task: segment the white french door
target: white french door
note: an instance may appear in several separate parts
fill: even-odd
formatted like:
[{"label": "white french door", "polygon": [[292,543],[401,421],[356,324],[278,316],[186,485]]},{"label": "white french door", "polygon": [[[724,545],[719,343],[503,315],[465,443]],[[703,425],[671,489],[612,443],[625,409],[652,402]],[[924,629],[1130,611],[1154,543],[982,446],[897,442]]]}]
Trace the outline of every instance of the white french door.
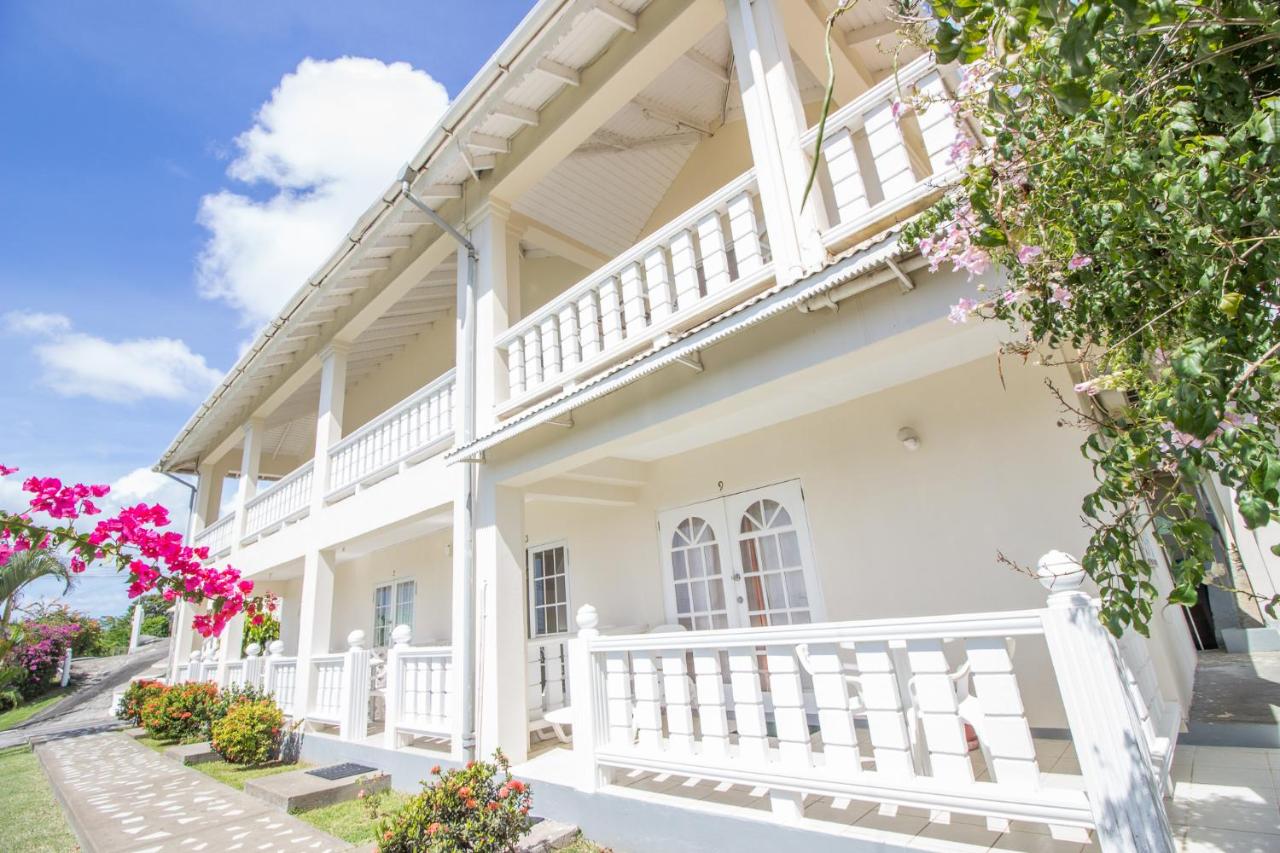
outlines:
[{"label": "white french door", "polygon": [[799,481],[791,481],[661,512],[659,520],[668,619],[690,630],[808,623],[824,618]]}]

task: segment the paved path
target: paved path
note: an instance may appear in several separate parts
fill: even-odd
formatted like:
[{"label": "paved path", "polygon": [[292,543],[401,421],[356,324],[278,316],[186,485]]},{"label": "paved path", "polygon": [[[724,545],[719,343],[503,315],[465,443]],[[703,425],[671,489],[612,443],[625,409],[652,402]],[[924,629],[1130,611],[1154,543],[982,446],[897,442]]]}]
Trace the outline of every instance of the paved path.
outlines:
[{"label": "paved path", "polygon": [[347,843],[321,832],[302,821],[167,758],[120,733],[110,732],[56,739],[39,744],[35,749],[84,849],[101,853],[159,853],[163,851],[316,851],[349,850]]}]

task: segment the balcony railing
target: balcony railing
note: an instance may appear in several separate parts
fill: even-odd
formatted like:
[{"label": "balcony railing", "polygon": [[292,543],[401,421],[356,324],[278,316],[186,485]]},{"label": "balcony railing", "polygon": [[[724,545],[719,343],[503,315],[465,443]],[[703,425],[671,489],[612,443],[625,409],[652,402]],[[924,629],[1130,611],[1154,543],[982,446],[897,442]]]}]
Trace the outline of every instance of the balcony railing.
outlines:
[{"label": "balcony railing", "polygon": [[754,172],[748,172],[524,319],[498,338],[494,344],[508,365],[508,399],[502,410],[509,411],[556,391],[671,334],[686,329],[753,291],[770,278],[772,269]]},{"label": "balcony railing", "polygon": [[244,542],[256,536],[269,534],[283,525],[304,517],[308,514],[313,493],[313,462],[309,461],[250,500],[245,507],[246,516]]},{"label": "balcony railing", "polygon": [[197,547],[204,546],[208,547],[210,559],[216,559],[223,556],[230,551],[233,539],[235,514],[231,513],[206,526],[192,538]]},{"label": "balcony railing", "polygon": [[329,477],[325,496],[331,501],[346,496],[360,486],[369,484],[395,473],[402,464],[411,464],[436,452],[453,435],[454,372],[450,370],[391,409],[375,418],[329,449]]},{"label": "balcony railing", "polygon": [[[821,185],[836,221],[823,237],[829,246],[848,242],[917,210],[959,174],[950,156],[961,124],[949,107],[946,74],[927,55],[915,61],[829,116],[821,151]],[[894,104],[901,97],[922,102],[913,110],[920,134],[903,135],[904,122],[894,115]],[[813,126],[801,139],[812,156],[818,128]]]},{"label": "balcony railing", "polygon": [[398,748],[403,741],[419,737],[444,738],[451,734],[449,711],[453,677],[452,652],[450,646],[414,647],[410,645],[411,633],[408,626],[399,625],[393,633],[393,644],[387,654],[385,736],[388,748]]}]

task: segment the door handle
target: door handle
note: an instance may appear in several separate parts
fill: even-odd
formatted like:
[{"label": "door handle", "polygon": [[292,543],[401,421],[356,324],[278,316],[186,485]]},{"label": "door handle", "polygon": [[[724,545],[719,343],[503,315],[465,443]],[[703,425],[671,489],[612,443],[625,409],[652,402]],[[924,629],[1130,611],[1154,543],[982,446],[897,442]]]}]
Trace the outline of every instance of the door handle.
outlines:
[{"label": "door handle", "polygon": [[732,580],[737,581],[741,581],[743,576],[739,573],[734,573],[732,576]]}]

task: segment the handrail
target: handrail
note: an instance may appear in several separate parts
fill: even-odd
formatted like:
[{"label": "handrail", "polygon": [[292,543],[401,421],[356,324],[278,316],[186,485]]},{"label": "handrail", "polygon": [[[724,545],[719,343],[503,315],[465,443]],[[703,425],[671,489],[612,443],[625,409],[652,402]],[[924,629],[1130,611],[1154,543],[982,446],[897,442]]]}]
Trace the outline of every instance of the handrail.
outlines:
[{"label": "handrail", "polygon": [[314,468],[314,459],[304,463],[293,471],[273,483],[266,489],[256,495],[245,504],[246,513],[250,510],[292,483],[309,473]]},{"label": "handrail", "polygon": [[255,496],[245,504],[245,538],[253,536],[275,524],[279,524],[301,513],[305,513],[310,508],[311,489],[301,489],[293,499],[298,505],[290,507],[286,505],[277,517],[269,517],[260,521],[254,519],[254,512],[273,499],[285,497],[287,489],[312,475],[315,460],[308,461]]},{"label": "handrail", "polygon": [[453,382],[456,371],[452,368],[445,373],[378,415],[329,448],[328,452],[331,458],[375,431],[381,425],[437,391]]},{"label": "handrail", "polygon": [[[937,67],[932,55],[926,54],[911,62],[896,73],[874,85],[847,104],[829,115],[825,125],[829,134],[831,130],[842,126],[850,119],[890,96],[899,87],[909,86]],[[801,145],[806,148],[813,145],[817,138],[818,125],[814,124],[801,135]]]},{"label": "handrail", "polygon": [[[193,540],[196,546],[209,546],[210,556],[220,553],[231,548],[233,535],[232,528],[237,514],[232,512],[207,525],[194,536]],[[225,538],[225,542],[219,541]]]},{"label": "handrail", "polygon": [[667,225],[625,251],[581,280],[564,292],[512,326],[495,339],[494,347],[503,349],[511,342],[595,287],[600,281],[619,274],[630,264],[637,263],[652,250],[667,243],[679,232],[688,228],[700,218],[723,204],[752,185],[755,180],[755,170],[751,169],[673,219]]}]

